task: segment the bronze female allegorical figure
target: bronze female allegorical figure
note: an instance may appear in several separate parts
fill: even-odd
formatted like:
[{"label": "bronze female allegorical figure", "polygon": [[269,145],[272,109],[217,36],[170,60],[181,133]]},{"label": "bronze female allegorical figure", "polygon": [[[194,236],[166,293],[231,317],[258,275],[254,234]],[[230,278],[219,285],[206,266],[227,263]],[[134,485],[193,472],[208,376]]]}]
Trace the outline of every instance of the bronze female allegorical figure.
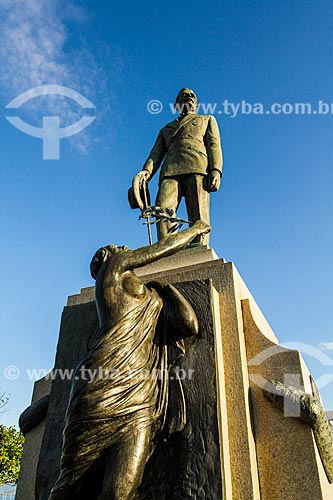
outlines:
[{"label": "bronze female allegorical figure", "polygon": [[[78,366],[74,377],[66,416],[60,474],[48,500],[83,499],[85,483],[98,464],[105,463],[104,482],[95,498],[113,500],[133,500],[141,483],[146,463],[154,450],[156,438],[165,426],[169,394],[167,377],[163,374],[172,361],[167,359],[168,353],[167,345],[198,333],[198,322],[192,307],[176,289],[169,285],[145,285],[132,270],[180,251],[195,238],[210,231],[209,225],[202,221],[197,221],[191,228],[161,240],[156,244],[131,251],[126,247],[107,246],[97,251],[91,263],[91,272],[96,281],[96,303],[100,327],[94,344],[87,356]],[[96,374],[89,382],[81,377],[82,368]],[[166,314],[164,309],[167,302],[170,309]],[[172,422],[173,430],[181,430]]]}]

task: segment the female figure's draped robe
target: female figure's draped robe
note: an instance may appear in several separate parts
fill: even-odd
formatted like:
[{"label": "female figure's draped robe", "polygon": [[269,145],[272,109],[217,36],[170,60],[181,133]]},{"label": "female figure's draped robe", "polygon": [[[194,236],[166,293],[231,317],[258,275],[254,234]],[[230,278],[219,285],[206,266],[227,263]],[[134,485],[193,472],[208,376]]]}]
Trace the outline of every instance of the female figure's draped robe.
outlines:
[{"label": "female figure's draped robe", "polygon": [[[120,437],[140,427],[152,426],[152,437],[162,430],[167,412],[168,397],[167,350],[164,340],[155,336],[156,325],[164,303],[154,289],[150,289],[140,304],[126,314],[110,329],[102,327],[99,331],[94,345],[87,356],[76,368],[66,415],[66,421],[63,437],[63,447],[60,476],[51,493],[56,493],[77,483],[87,470],[106,453],[108,449],[114,445]],[[160,338],[166,328],[161,328]],[[150,454],[154,451],[152,441]],[[82,370],[85,375],[83,381]]]}]

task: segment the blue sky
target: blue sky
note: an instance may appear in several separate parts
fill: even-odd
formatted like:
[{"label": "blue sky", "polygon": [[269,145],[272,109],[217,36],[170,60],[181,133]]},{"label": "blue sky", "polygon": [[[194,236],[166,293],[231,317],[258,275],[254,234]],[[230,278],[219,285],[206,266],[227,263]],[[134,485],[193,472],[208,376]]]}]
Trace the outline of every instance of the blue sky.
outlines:
[{"label": "blue sky", "polygon": [[[219,256],[234,262],[281,342],[304,344],[312,347],[312,354],[304,356],[318,382],[327,380],[322,392],[326,409],[333,409],[333,343],[331,322],[332,290],[333,120],[332,114],[238,114],[235,118],[223,113],[222,103],[262,103],[268,110],[273,103],[310,103],[316,110],[318,101],[333,103],[333,34],[332,30],[333,4],[328,0],[318,2],[298,0],[252,2],[236,0],[181,3],[175,2],[112,3],[104,1],[0,0],[1,192],[1,259],[2,263],[0,388],[11,394],[9,410],[0,416],[2,423],[15,424],[20,413],[30,402],[32,383],[25,374],[27,368],[48,369],[53,365],[62,309],[68,296],[93,283],[89,273],[90,257],[99,246],[112,242],[137,247],[147,243],[146,231],[137,221],[138,214],[127,207],[127,190],[134,174],[141,168],[160,128],[174,117],[169,107],[181,87],[188,86],[196,91],[201,103],[217,103],[215,115],[220,125],[225,161],[222,189],[212,196],[212,246]],[[42,140],[24,134],[12,126],[4,116],[18,114],[4,107],[20,93],[42,84],[63,85],[78,91],[94,103],[96,120],[83,133],[60,141],[60,160],[42,160]],[[82,110],[68,99],[38,97],[21,107],[18,115],[40,128],[43,116],[54,113],[60,116],[63,127],[82,117]],[[3,376],[6,366],[18,366],[22,375],[14,382]],[[150,114],[146,104],[155,98],[163,104],[162,113]],[[328,357],[326,366],[317,359],[321,351]],[[151,185],[152,194],[156,194],[156,180]]]}]

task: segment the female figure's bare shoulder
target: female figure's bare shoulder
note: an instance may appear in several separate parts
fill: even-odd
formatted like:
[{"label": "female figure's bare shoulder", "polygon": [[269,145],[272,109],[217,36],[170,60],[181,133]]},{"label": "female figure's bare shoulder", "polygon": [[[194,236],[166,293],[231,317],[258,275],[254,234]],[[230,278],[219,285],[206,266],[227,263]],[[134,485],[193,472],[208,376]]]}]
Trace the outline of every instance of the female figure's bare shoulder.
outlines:
[{"label": "female figure's bare shoulder", "polygon": [[141,299],[145,297],[147,293],[147,289],[143,282],[136,276],[134,272],[130,271],[123,272],[121,279],[121,285],[125,292],[135,298]]}]

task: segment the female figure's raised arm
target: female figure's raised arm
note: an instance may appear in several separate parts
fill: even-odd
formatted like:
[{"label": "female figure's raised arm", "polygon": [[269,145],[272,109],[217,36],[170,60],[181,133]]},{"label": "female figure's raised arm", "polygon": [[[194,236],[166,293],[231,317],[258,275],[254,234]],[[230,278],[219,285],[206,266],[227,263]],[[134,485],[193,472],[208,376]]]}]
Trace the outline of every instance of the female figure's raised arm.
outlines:
[{"label": "female figure's raised arm", "polygon": [[200,220],[195,222],[193,226],[188,229],[176,234],[167,237],[152,245],[146,246],[132,251],[117,253],[117,267],[120,273],[122,272],[144,266],[162,258],[169,256],[185,248],[193,239],[202,234],[208,233],[211,229],[209,225],[203,221]]}]

